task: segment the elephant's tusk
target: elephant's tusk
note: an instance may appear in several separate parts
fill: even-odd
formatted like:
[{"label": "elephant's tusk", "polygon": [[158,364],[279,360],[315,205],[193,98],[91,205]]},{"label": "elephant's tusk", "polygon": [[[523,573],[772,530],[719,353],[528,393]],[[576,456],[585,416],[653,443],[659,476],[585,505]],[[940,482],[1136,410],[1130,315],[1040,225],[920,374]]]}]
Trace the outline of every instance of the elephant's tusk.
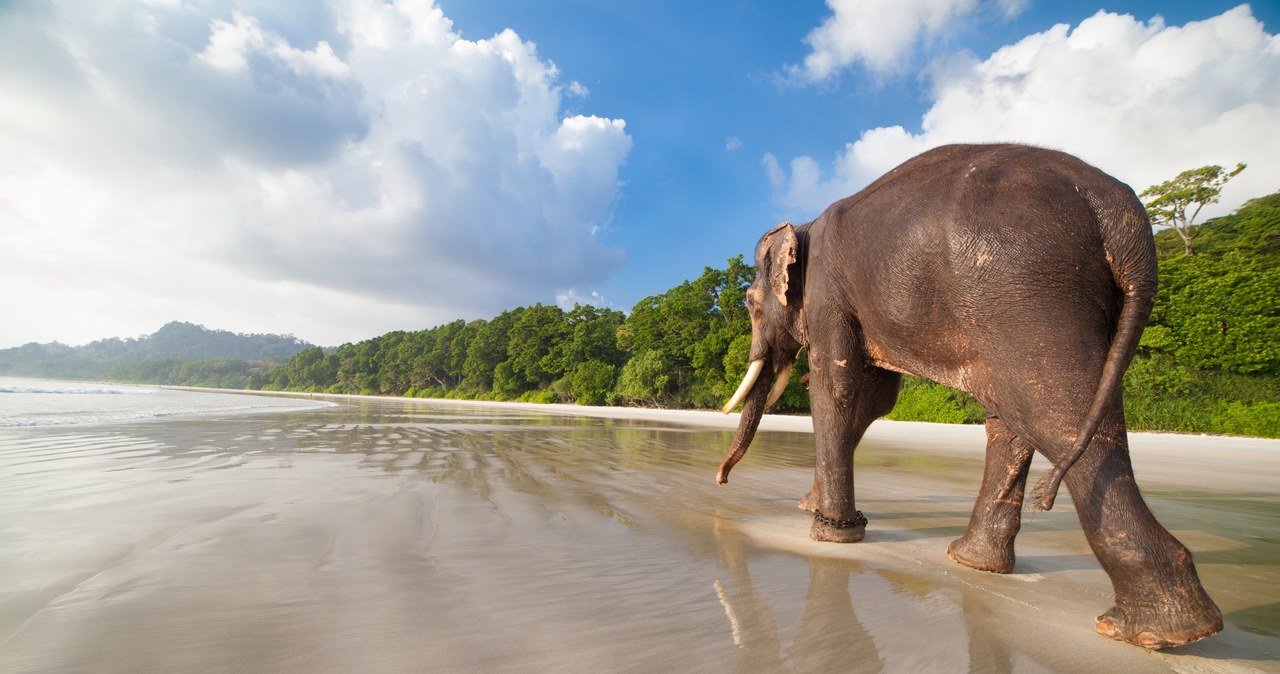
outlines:
[{"label": "elephant's tusk", "polygon": [[783,394],[787,386],[792,368],[788,366],[780,373],[771,390],[766,403],[766,408],[772,406]]},{"label": "elephant's tusk", "polygon": [[748,392],[754,385],[764,367],[764,363],[763,359],[755,360],[750,363],[744,379],[734,394],[721,410],[725,414],[729,414],[742,403]]}]

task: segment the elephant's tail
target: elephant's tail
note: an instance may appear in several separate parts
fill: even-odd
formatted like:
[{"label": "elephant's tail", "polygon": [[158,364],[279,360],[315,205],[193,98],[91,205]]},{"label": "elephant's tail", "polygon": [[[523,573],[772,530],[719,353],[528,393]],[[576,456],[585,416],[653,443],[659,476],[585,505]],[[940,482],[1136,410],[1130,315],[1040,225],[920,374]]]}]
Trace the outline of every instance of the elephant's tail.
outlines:
[{"label": "elephant's tail", "polygon": [[1129,189],[1128,198],[1117,207],[1095,208],[1106,254],[1119,290],[1123,293],[1123,302],[1098,385],[1088,412],[1069,454],[1046,475],[1038,481],[1031,494],[1031,508],[1048,511],[1052,508],[1060,485],[1067,472],[1084,453],[1096,432],[1108,407],[1120,391],[1124,374],[1132,359],[1154,304],[1157,290],[1156,260],[1150,222],[1144,208]]}]

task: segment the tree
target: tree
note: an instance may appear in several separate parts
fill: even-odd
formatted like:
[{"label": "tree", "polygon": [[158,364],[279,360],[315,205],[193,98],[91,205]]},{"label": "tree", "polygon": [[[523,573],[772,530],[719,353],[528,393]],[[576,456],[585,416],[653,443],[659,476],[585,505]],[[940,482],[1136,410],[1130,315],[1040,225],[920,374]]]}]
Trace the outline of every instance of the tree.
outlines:
[{"label": "tree", "polygon": [[[558,307],[539,304],[525,308],[511,326],[506,349],[511,378],[501,378],[507,385],[500,393],[511,395],[547,386],[560,374],[565,371],[563,362],[556,359],[552,354],[562,350],[562,344],[571,338],[571,329],[562,310]],[[495,391],[499,381],[495,378]]]},{"label": "tree", "polygon": [[590,360],[577,365],[570,376],[570,389],[576,403],[580,405],[601,405],[606,402],[608,394],[613,387],[615,375],[615,367],[606,363],[596,360]]},{"label": "tree", "polygon": [[556,372],[569,373],[579,364],[594,360],[619,368],[627,359],[627,354],[617,344],[617,334],[626,317],[622,312],[588,305],[575,304],[574,308],[565,314],[571,334],[568,338],[561,341],[558,348],[550,355]]},{"label": "tree", "polygon": [[[698,279],[686,282],[660,295],[648,297],[637,303],[618,332],[618,345],[632,355],[632,360],[645,352],[656,352],[658,360],[666,367],[665,393],[673,394],[679,403],[714,407],[724,380],[723,354],[735,337],[750,333],[750,323],[745,304],[745,292],[756,271],[739,256],[728,260],[727,268],[723,270],[707,267]],[[618,386],[638,384],[624,366]],[[623,394],[634,400],[644,400],[647,396]],[[655,362],[652,355],[646,366]]]},{"label": "tree", "polygon": [[1205,205],[1217,203],[1223,186],[1246,168],[1246,164],[1239,162],[1233,171],[1227,172],[1221,165],[1210,165],[1184,171],[1172,180],[1148,187],[1140,196],[1154,225],[1172,227],[1184,241],[1184,255],[1193,255],[1191,240],[1195,234],[1195,219]]},{"label": "tree", "polygon": [[314,347],[300,352],[287,362],[288,368],[291,372],[291,378],[293,387],[310,390],[324,390],[336,380],[337,368],[338,363],[336,359],[325,355],[321,347]]},{"label": "tree", "polygon": [[617,385],[617,393],[624,399],[633,403],[662,408],[668,400],[668,395],[671,379],[668,373],[672,369],[664,360],[662,354],[655,350],[647,350],[633,356],[622,368]]},{"label": "tree", "polygon": [[339,347],[336,355],[339,362],[337,381],[338,387],[342,392],[360,394],[372,394],[377,392],[377,374],[379,359],[378,348],[381,337],[352,344],[345,344]]},{"label": "tree", "polygon": [[418,355],[418,345],[414,343],[412,334],[404,331],[393,331],[377,339],[380,343],[376,359],[377,376],[376,391],[378,395],[401,395],[412,386],[413,362]]},{"label": "tree", "polygon": [[[481,325],[467,347],[467,356],[463,366],[463,388],[476,393],[481,393],[493,390],[495,373],[498,365],[506,361],[508,357],[509,332],[526,308],[520,307],[502,313]],[[513,384],[514,372],[508,370],[503,372],[505,385]]]},{"label": "tree", "polygon": [[[413,362],[413,386],[420,388],[432,388],[443,391],[456,387],[461,380],[461,364],[465,357],[465,341],[459,342],[459,338],[467,329],[465,321],[457,320],[420,333],[422,349]],[[457,354],[455,343],[461,346],[461,357]]]}]

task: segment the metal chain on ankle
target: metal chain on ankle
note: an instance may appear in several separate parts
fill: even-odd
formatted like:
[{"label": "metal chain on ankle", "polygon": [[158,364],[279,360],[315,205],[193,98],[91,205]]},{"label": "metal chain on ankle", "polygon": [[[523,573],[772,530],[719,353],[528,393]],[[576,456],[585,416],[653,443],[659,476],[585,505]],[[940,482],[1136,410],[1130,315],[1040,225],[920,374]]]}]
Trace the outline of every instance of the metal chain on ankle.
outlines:
[{"label": "metal chain on ankle", "polygon": [[861,511],[855,511],[853,518],[849,519],[837,519],[826,516],[820,512],[815,510],[814,512],[815,520],[829,527],[837,529],[845,529],[868,525],[868,521]]}]

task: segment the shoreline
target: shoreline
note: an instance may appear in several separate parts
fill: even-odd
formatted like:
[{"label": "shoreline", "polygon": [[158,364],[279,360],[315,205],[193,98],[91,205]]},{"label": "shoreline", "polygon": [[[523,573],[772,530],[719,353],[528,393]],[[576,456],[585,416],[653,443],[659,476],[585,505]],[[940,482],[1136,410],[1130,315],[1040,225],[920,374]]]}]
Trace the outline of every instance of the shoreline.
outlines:
[{"label": "shoreline", "polygon": [[[1273,476],[1280,473],[1280,439],[1150,432],[1128,432],[1130,457],[1138,484],[1151,488],[1183,484],[1187,470],[1203,475],[1208,490],[1222,493],[1243,488],[1266,492],[1274,491]],[[303,397],[316,400],[349,401],[371,401],[389,404],[450,406],[647,422],[699,429],[736,431],[740,413],[724,414],[717,410],[654,409],[499,401],[460,400],[361,395],[255,391],[240,393]],[[870,425],[858,447],[894,447],[915,454],[984,460],[986,452],[985,425],[898,421],[880,418]],[[754,444],[761,444],[759,433],[797,433],[813,435],[811,415],[763,415]],[[1037,450],[1032,459],[1032,477],[1050,470],[1053,465]],[[1234,467],[1248,463],[1260,469],[1252,473],[1239,474]],[[750,450],[741,465],[751,465]],[[865,453],[855,452],[855,464]],[[721,451],[728,451],[728,440]]]},{"label": "shoreline", "polygon": [[[362,400],[493,409],[518,410],[560,415],[647,421],[735,431],[741,414],[736,412],[725,415],[717,410],[675,409],[605,406],[583,406],[572,404],[420,398],[354,394],[340,394],[167,386],[163,388],[330,400]],[[1280,439],[1240,436],[1152,431],[1128,431],[1131,449],[1143,451],[1160,448],[1183,452],[1239,450],[1249,454],[1271,452],[1280,458]],[[985,427],[981,424],[955,424],[881,419],[872,423],[864,437],[867,441],[890,442],[909,439],[913,443],[936,444],[954,448],[956,442],[975,443],[976,450],[985,447]],[[805,433],[813,433],[811,415],[782,415],[765,413],[762,418],[758,431]]]}]

